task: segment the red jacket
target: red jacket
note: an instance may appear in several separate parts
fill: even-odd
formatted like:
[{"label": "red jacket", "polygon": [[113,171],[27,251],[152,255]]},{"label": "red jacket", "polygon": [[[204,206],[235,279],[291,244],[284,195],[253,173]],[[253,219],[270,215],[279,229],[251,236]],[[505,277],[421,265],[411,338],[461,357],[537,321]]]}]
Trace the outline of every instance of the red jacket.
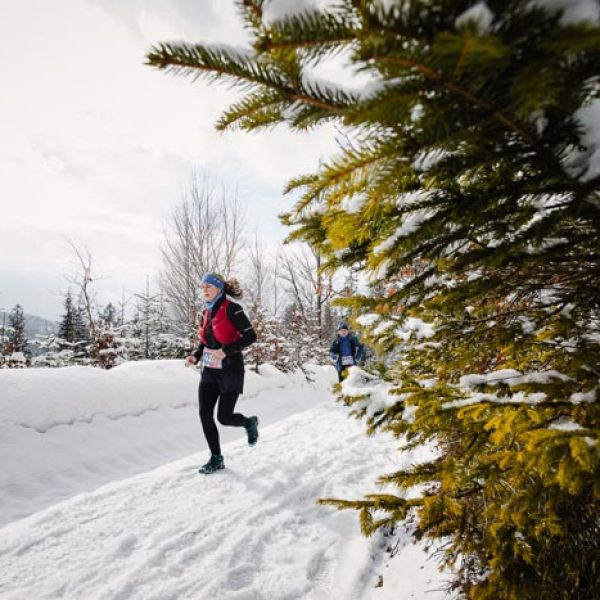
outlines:
[{"label": "red jacket", "polygon": [[[229,303],[229,299],[225,298],[225,300],[221,303],[211,321],[213,333],[217,341],[223,345],[232,343],[238,340],[242,336],[237,328],[229,319],[227,313],[227,307]],[[208,324],[210,313],[209,308],[204,310],[202,322],[199,329],[199,336],[203,344],[206,345],[207,341],[204,333]]]}]

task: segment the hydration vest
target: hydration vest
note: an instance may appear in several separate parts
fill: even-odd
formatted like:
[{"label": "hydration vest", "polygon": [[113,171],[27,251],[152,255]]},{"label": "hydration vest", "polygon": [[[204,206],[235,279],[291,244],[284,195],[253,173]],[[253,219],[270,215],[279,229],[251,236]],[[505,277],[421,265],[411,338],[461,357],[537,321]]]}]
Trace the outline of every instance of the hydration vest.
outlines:
[{"label": "hydration vest", "polygon": [[236,327],[230,322],[227,312],[230,302],[226,297],[218,308],[215,314],[210,319],[210,309],[204,309],[202,324],[199,329],[199,335],[202,342],[205,346],[207,343],[205,332],[210,320],[215,339],[222,345],[231,343],[238,340],[242,336]]}]

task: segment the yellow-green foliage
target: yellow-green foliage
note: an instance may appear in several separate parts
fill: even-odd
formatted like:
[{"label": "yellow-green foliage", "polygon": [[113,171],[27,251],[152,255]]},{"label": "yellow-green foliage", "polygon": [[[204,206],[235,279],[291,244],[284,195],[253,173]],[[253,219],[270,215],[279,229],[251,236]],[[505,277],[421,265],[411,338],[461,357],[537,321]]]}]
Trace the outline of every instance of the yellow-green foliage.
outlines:
[{"label": "yellow-green foliage", "polygon": [[[599,473],[600,333],[600,177],[585,161],[595,151],[577,112],[599,98],[600,28],[593,18],[563,19],[559,10],[570,3],[521,0],[458,1],[408,0],[386,3],[373,0],[341,0],[324,12],[311,10],[265,24],[262,11],[266,0],[241,0],[238,4],[254,45],[251,54],[200,44],[159,44],[147,55],[150,65],[187,75],[236,84],[246,95],[226,111],[217,126],[254,130],[282,123],[302,132],[331,121],[341,130],[339,154],[324,160],[317,173],[296,177],[285,190],[299,195],[296,207],[281,218],[293,229],[289,239],[305,240],[318,247],[329,271],[344,267],[370,275],[373,293],[343,300],[354,314],[372,313],[377,322],[363,331],[367,341],[378,349],[380,373],[395,386],[388,407],[372,415],[367,398],[343,397],[358,417],[367,419],[368,433],[389,429],[406,448],[429,444],[437,451],[435,460],[380,477],[380,483],[396,486],[397,494],[371,494],[360,500],[324,499],[325,503],[359,510],[362,530],[367,534],[384,525],[416,515],[416,536],[444,540],[444,562],[455,567],[455,587],[474,600],[583,599],[600,597]],[[354,72],[367,72],[375,81],[365,93],[313,79],[312,68],[343,52]]]}]

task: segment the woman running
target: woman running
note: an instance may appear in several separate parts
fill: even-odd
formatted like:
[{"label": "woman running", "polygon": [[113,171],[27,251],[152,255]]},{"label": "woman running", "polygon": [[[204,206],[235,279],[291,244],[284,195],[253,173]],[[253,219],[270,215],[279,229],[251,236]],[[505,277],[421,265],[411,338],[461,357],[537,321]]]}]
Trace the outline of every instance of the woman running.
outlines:
[{"label": "woman running", "polygon": [[199,413],[203,429],[211,454],[209,461],[198,469],[200,473],[210,474],[225,467],[219,440],[219,435],[214,418],[214,410],[218,401],[217,419],[222,425],[245,427],[249,445],[254,446],[258,440],[258,420],[256,416],[247,417],[233,411],[239,395],[243,393],[244,375],[244,360],[241,351],[256,341],[256,334],[241,306],[228,298],[240,299],[243,294],[236,279],[226,280],[218,274],[210,273],[203,277],[201,287],[206,306],[199,331],[201,341],[198,349],[191,355],[186,358],[186,366],[191,366],[202,360],[203,368],[199,388]]}]

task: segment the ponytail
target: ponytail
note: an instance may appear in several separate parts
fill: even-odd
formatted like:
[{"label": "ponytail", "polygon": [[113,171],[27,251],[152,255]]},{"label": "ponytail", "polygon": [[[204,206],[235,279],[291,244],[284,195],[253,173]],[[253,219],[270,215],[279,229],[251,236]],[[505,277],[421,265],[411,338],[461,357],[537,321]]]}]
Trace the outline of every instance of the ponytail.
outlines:
[{"label": "ponytail", "polygon": [[231,278],[224,281],[224,292],[228,295],[237,300],[242,298],[243,292],[240,287],[238,280],[234,278]]}]

